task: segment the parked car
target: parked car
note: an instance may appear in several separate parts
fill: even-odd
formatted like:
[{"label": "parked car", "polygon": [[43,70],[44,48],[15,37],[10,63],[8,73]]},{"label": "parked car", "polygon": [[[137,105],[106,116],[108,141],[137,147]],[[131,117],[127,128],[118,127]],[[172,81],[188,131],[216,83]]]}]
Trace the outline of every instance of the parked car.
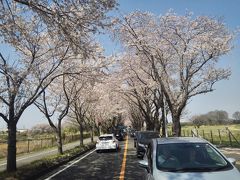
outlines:
[{"label": "parked car", "polygon": [[125,136],[125,135],[122,129],[118,129],[114,131],[114,134],[117,139],[117,140],[122,141],[124,140]]},{"label": "parked car", "polygon": [[106,134],[99,136],[99,139],[96,144],[96,151],[97,153],[103,150],[116,150],[116,152],[119,148],[119,143],[115,136],[113,135],[115,134]]},{"label": "parked car", "polygon": [[134,147],[136,148],[137,141],[138,137],[138,132],[140,131],[136,131],[135,133],[134,140]]},{"label": "parked car", "polygon": [[203,139],[194,137],[174,137],[172,138],[163,138],[153,139],[149,145],[145,156],[143,160],[139,161],[139,165],[145,168],[147,173],[146,178],[148,180],[158,180],[162,179],[169,180],[175,179],[182,180],[190,179],[207,180],[240,180],[240,174],[234,165],[236,161],[232,158],[227,158],[213,145],[207,141]]},{"label": "parked car", "polygon": [[138,157],[142,158],[144,155],[147,145],[150,143],[151,139],[155,138],[159,138],[160,136],[159,137],[159,132],[151,131],[138,131],[136,135],[135,141],[136,151],[137,157]]},{"label": "parked car", "polygon": [[130,133],[130,137],[135,137],[135,134],[136,130],[132,129],[128,132]]}]

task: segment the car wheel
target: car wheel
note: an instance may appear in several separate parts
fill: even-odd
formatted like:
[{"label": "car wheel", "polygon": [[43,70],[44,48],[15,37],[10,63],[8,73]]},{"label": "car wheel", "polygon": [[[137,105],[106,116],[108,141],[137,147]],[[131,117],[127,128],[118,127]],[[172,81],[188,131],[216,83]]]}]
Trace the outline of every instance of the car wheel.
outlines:
[{"label": "car wheel", "polygon": [[100,150],[96,150],[97,153],[100,153]]}]

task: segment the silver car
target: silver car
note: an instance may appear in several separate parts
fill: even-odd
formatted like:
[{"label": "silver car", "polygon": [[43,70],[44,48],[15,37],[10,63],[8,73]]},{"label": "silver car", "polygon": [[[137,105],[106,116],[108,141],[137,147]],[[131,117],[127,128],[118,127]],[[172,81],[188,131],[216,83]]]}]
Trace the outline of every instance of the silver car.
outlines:
[{"label": "silver car", "polygon": [[149,145],[147,151],[143,160],[139,161],[139,165],[147,170],[146,180],[151,180],[214,180],[240,180],[240,174],[234,165],[236,160],[231,158],[227,158],[216,148],[212,144],[205,140],[200,138],[192,137],[174,137],[172,138],[163,138],[153,139]]}]

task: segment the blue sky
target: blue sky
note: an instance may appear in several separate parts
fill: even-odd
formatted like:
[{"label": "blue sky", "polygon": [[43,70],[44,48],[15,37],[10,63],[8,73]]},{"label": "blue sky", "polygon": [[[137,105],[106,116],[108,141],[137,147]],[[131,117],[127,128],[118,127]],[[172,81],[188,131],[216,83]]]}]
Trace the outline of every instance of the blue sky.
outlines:
[{"label": "blue sky", "polygon": [[[240,27],[240,0],[119,0],[119,10],[121,14],[127,14],[135,10],[146,11],[153,13],[156,15],[164,15],[169,9],[173,9],[176,13],[180,15],[184,15],[188,11],[193,12],[194,16],[205,15],[213,17],[222,17],[226,25],[229,29],[233,31]],[[186,109],[187,111],[187,118],[193,115],[201,114],[206,113],[213,110],[224,110],[228,112],[230,118],[235,111],[240,111],[240,44],[240,40],[238,35],[234,42],[234,48],[231,52],[220,59],[219,65],[225,67],[230,67],[232,71],[232,74],[229,80],[219,81],[214,87],[215,91],[207,94],[197,96],[191,99],[188,104]],[[105,38],[101,39],[108,54],[115,53],[118,49],[118,45],[113,45],[110,41]]]},{"label": "blue sky", "polygon": [[[202,15],[214,16],[219,17],[223,17],[227,27],[232,30],[233,30],[240,26],[240,0],[119,0],[119,11],[123,14],[127,14],[134,10],[148,11],[158,15],[165,14],[169,9],[173,9],[177,14],[181,15],[185,14],[186,10],[193,12],[195,16]],[[231,118],[232,113],[236,111],[240,111],[240,41],[238,35],[234,43],[235,48],[227,55],[221,58],[220,65],[226,67],[230,67],[232,70],[232,75],[229,80],[225,80],[217,83],[214,87],[216,89],[214,92],[204,95],[197,96],[192,99],[187,106],[188,117],[192,115],[206,113],[213,110],[226,110]],[[18,124],[18,128],[29,128],[38,123],[47,123],[42,114],[41,115],[35,107],[31,107],[24,113]],[[119,46],[113,43],[107,37],[99,37],[102,43],[107,55],[118,52]],[[0,129],[6,127],[2,120],[0,120]],[[1,45],[0,48],[4,48]]]}]

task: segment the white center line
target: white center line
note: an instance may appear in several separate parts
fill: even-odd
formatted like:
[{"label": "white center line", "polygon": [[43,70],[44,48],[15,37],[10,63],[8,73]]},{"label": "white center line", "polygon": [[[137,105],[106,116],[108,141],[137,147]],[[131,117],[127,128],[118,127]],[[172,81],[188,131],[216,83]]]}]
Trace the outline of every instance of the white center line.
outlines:
[{"label": "white center line", "polygon": [[85,158],[94,152],[96,149],[94,149],[94,150],[84,156],[77,160],[72,163],[61,170],[59,171],[47,178],[44,180],[49,180],[53,177],[59,174],[67,169],[78,162]]}]

